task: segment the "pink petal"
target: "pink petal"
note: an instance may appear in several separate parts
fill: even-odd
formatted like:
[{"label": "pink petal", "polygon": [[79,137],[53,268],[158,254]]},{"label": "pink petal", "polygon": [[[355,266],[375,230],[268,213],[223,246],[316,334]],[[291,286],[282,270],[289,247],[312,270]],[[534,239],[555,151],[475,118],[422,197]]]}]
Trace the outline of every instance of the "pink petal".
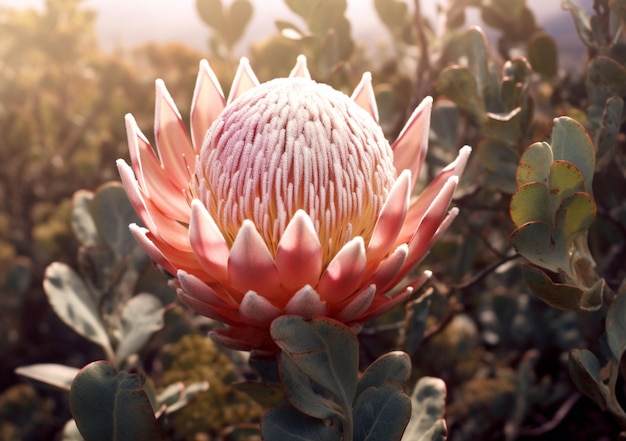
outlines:
[{"label": "pink petal", "polygon": [[250,66],[248,59],[244,57],[242,57],[237,71],[234,78],[228,98],[227,104],[229,104],[235,99],[243,93],[248,90],[259,85],[259,82]]},{"label": "pink petal", "polygon": [[229,280],[227,264],[230,253],[228,246],[222,234],[214,220],[205,207],[199,200],[195,199],[191,203],[191,215],[189,227],[189,240],[194,253],[203,269],[214,278],[222,283],[227,284]]},{"label": "pink petal", "polygon": [[196,152],[194,150],[188,135],[181,116],[174,103],[162,80],[156,80],[155,126],[155,135],[157,148],[161,162],[167,174],[177,188],[183,189],[187,187],[194,168]]},{"label": "pink petal", "polygon": [[249,351],[253,350],[260,353],[274,353],[279,350],[271,338],[269,332],[253,327],[232,327],[215,329],[208,334],[216,343],[232,349],[243,351]]},{"label": "pink petal", "polygon": [[121,180],[128,198],[135,211],[149,230],[156,230],[157,228],[153,221],[146,205],[146,203],[132,168],[122,159],[118,159],[116,163]]},{"label": "pink petal", "polygon": [[406,169],[411,170],[412,179],[411,188],[414,188],[427,153],[432,103],[432,97],[426,97],[418,106],[413,113],[405,126],[392,146],[394,157],[394,165],[398,173]]},{"label": "pink petal", "polygon": [[357,317],[357,321],[364,322],[384,314],[405,301],[414,293],[431,277],[432,273],[429,271],[425,271],[424,274],[391,299],[385,296],[376,296],[366,313],[361,316]]},{"label": "pink petal", "polygon": [[362,75],[362,79],[355,89],[351,98],[371,115],[378,124],[379,121],[379,117],[377,105],[372,83],[372,77],[370,72],[366,72]]},{"label": "pink petal", "polygon": [[163,254],[147,236],[148,230],[133,223],[129,225],[129,229],[139,244],[146,252],[153,262],[162,267],[172,275],[176,274],[177,270],[167,259]]},{"label": "pink petal", "polygon": [[295,66],[290,73],[289,78],[301,78],[312,79],[307,67],[306,58],[304,55],[299,55]]},{"label": "pink petal", "polygon": [[237,290],[243,293],[250,291],[255,291],[281,307],[289,300],[283,297],[284,293],[280,286],[280,278],[274,261],[267,247],[251,220],[244,220],[232,246],[228,260],[228,269],[230,284]]},{"label": "pink petal", "polygon": [[162,267],[173,275],[176,274],[179,268],[184,268],[189,272],[201,277],[204,280],[216,281],[207,277],[195,258],[192,253],[178,250],[166,243],[161,241],[152,234],[148,229],[131,224],[129,228],[134,237],[154,262]]},{"label": "pink petal", "polygon": [[198,313],[204,316],[223,323],[236,326],[241,324],[239,317],[238,311],[217,307],[209,304],[197,299],[196,297],[190,295],[182,289],[177,289],[177,294],[180,300]]},{"label": "pink petal", "polygon": [[409,252],[408,245],[404,244],[401,244],[381,263],[367,283],[376,285],[378,294],[384,294],[388,288],[392,288],[389,283],[396,277],[403,267]]},{"label": "pink petal", "polygon": [[409,248],[409,255],[403,269],[393,282],[395,283],[422,260],[434,242],[433,238],[446,217],[448,208],[458,181],[458,176],[451,176],[424,215],[420,224],[408,244]]},{"label": "pink petal", "polygon": [[[223,92],[216,76],[206,60],[201,60],[200,65],[191,106],[190,118],[191,134],[194,149],[198,154],[201,147],[206,133],[212,124],[222,111],[225,106],[225,100]],[[188,164],[193,170],[193,163]]]},{"label": "pink petal", "polygon": [[317,316],[325,316],[328,311],[326,304],[321,299],[318,293],[310,286],[306,285],[296,292],[286,305],[284,309],[285,314],[298,315],[308,319]]},{"label": "pink petal", "polygon": [[248,291],[244,296],[240,305],[239,310],[240,316],[245,323],[261,326],[269,325],[270,322],[280,314],[281,310],[275,307],[270,301],[253,291]]},{"label": "pink petal", "polygon": [[371,260],[376,263],[382,259],[393,248],[396,239],[403,226],[407,212],[410,198],[411,188],[411,174],[409,170],[404,170],[396,180],[391,189],[389,195],[382,208],[373,231],[367,250],[368,264]]},{"label": "pink petal", "polygon": [[188,187],[177,187],[170,179],[160,163],[148,141],[138,127],[132,115],[126,115],[126,125],[131,161],[142,192],[149,197],[153,197],[153,203],[168,217],[187,223],[189,216],[189,206],[184,196],[183,189]]},{"label": "pink petal", "polygon": [[282,286],[288,290],[296,290],[307,284],[314,286],[319,280],[322,268],[322,251],[320,241],[312,221],[308,215],[302,210],[298,210],[287,226],[279,242],[276,253],[276,265]]},{"label": "pink petal", "polygon": [[376,294],[376,285],[370,285],[359,293],[349,302],[347,306],[343,308],[335,318],[340,321],[348,323],[354,320],[368,310]]},{"label": "pink petal", "polygon": [[327,302],[331,305],[339,303],[353,294],[360,286],[366,267],[366,259],[364,243],[362,237],[357,236],[344,245],[331,261],[321,277],[316,289],[323,301]]},{"label": "pink petal", "polygon": [[197,300],[212,306],[223,308],[230,308],[234,310],[238,309],[238,304],[230,297],[221,295],[210,287],[209,285],[197,277],[183,270],[178,270],[176,276],[180,284],[180,286],[188,295],[197,299]]},{"label": "pink petal", "polygon": [[455,176],[460,177],[467,163],[471,151],[471,147],[465,146],[460,150],[459,154],[455,160],[441,171],[437,177],[433,180],[415,200],[411,201],[404,225],[399,235],[399,241],[406,242],[412,237],[423,216],[432,202],[440,192],[450,177]]},{"label": "pink petal", "polygon": [[122,160],[118,160],[117,165],[124,188],[131,204],[139,216],[152,234],[173,247],[182,251],[191,251],[188,236],[187,228],[164,214],[154,205],[150,199],[147,199],[142,195],[137,182],[130,167]]}]

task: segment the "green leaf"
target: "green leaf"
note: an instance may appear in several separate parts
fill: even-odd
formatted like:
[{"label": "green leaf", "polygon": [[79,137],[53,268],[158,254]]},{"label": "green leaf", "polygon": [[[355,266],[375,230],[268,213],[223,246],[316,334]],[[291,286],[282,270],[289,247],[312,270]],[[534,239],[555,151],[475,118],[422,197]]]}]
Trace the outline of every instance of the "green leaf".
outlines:
[{"label": "green leaf", "polygon": [[245,30],[251,19],[253,14],[253,7],[249,0],[234,0],[226,14],[225,21],[227,25],[223,27],[223,35],[228,47],[231,48],[240,40],[243,35]]},{"label": "green leaf", "polygon": [[607,313],[606,322],[606,332],[608,345],[615,360],[619,363],[626,348],[626,294],[620,292],[614,299],[611,304]]},{"label": "green leaf", "polygon": [[552,141],[551,146],[553,153],[554,160],[564,160],[573,163],[582,173],[587,191],[591,194],[593,176],[595,168],[595,152],[592,141],[582,125],[573,119],[568,117],[555,118],[552,133]]},{"label": "green leaf", "polygon": [[128,301],[124,306],[122,313],[122,333],[116,353],[116,359],[119,366],[125,361],[127,357],[139,351],[148,340],[153,333],[159,330],[163,327],[163,308],[160,300],[156,297],[147,293],[139,293]]},{"label": "green leaf", "polygon": [[123,187],[120,183],[108,183],[99,188],[95,194],[91,206],[91,212],[99,233],[105,243],[109,246],[116,256],[120,259],[127,255],[137,244],[127,226],[132,223],[141,224],[141,221],[130,203]]},{"label": "green leaf", "polygon": [[108,359],[113,359],[113,351],[110,344],[109,338],[99,314],[98,305],[96,305],[92,296],[87,287],[73,269],[67,265],[59,262],[54,262],[47,267],[43,285],[50,304],[59,318],[77,333],[102,347]]},{"label": "green leaf", "polygon": [[626,92],[626,69],[618,62],[610,57],[599,55],[591,60],[588,65],[587,75],[590,82],[596,86],[609,92],[614,95],[621,96]]},{"label": "green leaf", "polygon": [[553,162],[550,168],[550,175],[548,180],[548,184],[550,197],[550,203],[553,210],[557,210],[563,200],[578,192],[582,192],[586,191],[584,179],[579,169],[572,163],[568,161],[558,160]]},{"label": "green leaf", "polygon": [[[503,141],[491,138],[486,138],[479,143],[477,151],[480,160],[482,164],[488,172],[499,177],[497,188],[504,192],[510,193],[514,192],[516,188],[515,175],[519,158],[518,153]],[[502,188],[502,183],[506,183],[506,187]]]},{"label": "green leaf", "polygon": [[511,236],[511,241],[517,252],[536,265],[550,270],[556,273],[560,271],[568,271],[569,267],[569,262],[564,239],[551,229],[551,225],[542,220],[537,220],[526,223],[514,230]]},{"label": "green leaf", "polygon": [[624,102],[622,98],[618,97],[611,97],[606,102],[603,113],[600,128],[597,134],[596,143],[598,156],[601,160],[601,169],[607,166],[611,158],[611,153],[620,130]]},{"label": "green leaf", "polygon": [[58,364],[48,363],[42,363],[25,366],[22,366],[15,369],[15,373],[28,378],[54,387],[61,390],[69,391],[71,384],[79,369],[72,367]]},{"label": "green leaf", "polygon": [[361,441],[392,441],[401,439],[403,433],[411,416],[411,401],[407,395],[402,392],[398,385],[387,383],[378,388],[372,387],[367,389],[357,398],[354,408],[354,440]]},{"label": "green leaf", "polygon": [[600,365],[598,360],[593,353],[586,349],[574,349],[569,353],[568,366],[570,375],[575,384],[578,389],[598,405],[605,412],[607,408],[607,387],[601,382],[600,375]]},{"label": "green leaf", "polygon": [[419,347],[423,339],[426,328],[431,305],[432,290],[428,290],[418,298],[409,302],[406,306],[406,314],[405,318],[406,330],[406,339],[403,346],[406,351],[410,354],[415,354]]},{"label": "green leaf", "polygon": [[98,244],[100,241],[100,237],[95,223],[91,215],[90,207],[93,197],[93,193],[85,190],[79,190],[73,194],[73,204],[71,220],[71,225],[74,233],[83,246],[92,246]]},{"label": "green leaf", "polygon": [[547,184],[550,171],[550,167],[553,160],[552,150],[549,144],[545,142],[537,142],[529,146],[524,152],[521,157],[518,165],[516,178],[519,186],[533,182],[542,182]]},{"label": "green leaf", "polygon": [[437,78],[436,85],[438,92],[446,96],[456,104],[460,109],[473,115],[477,121],[482,121],[485,117],[485,106],[482,94],[479,89],[477,80],[472,72],[468,68],[457,66],[449,66],[442,71]]},{"label": "green leaf", "polygon": [[422,377],[417,383],[411,396],[412,408],[411,418],[402,439],[404,441],[425,441],[445,439],[445,425],[443,421],[443,415],[445,408],[446,387],[444,382],[440,379],[432,377]]},{"label": "green leaf", "polygon": [[314,386],[308,376],[300,370],[296,363],[287,355],[283,353],[280,357],[280,370],[285,388],[290,404],[301,412],[309,416],[320,419],[335,418],[346,418],[346,410],[341,408],[331,399],[325,397],[316,391]]},{"label": "green leaf", "polygon": [[487,37],[486,36],[480,27],[475,26],[468,29],[464,34],[463,39],[465,43],[468,59],[468,63],[470,70],[474,73],[479,91],[484,91],[487,86],[489,78],[488,64],[489,56]]},{"label": "green leaf", "polygon": [[396,0],[374,0],[374,6],[378,16],[386,27],[394,36],[398,37],[402,29],[399,25],[405,21],[408,15],[408,9],[407,5],[404,1]]},{"label": "green leaf", "polygon": [[315,318],[309,321],[297,316],[283,316],[278,318],[272,323],[270,331],[274,340],[284,353],[281,357],[286,355],[314,382],[333,395],[346,415],[351,408],[356,389],[358,368],[358,347],[356,337],[352,330],[340,322],[325,318]]},{"label": "green leaf", "polygon": [[98,361],[85,366],[77,375],[70,389],[70,407],[79,429],[85,439],[91,441],[165,441],[166,439],[154,416],[152,408],[143,388],[139,375],[125,372],[117,372],[113,366],[106,362]]},{"label": "green leaf", "polygon": [[586,310],[590,311],[599,309],[602,305],[602,295],[594,295],[594,286],[588,292],[574,285],[554,283],[541,269],[526,265],[522,269],[522,273],[525,281],[531,290],[544,301],[554,308],[565,310]]},{"label": "green leaf", "polygon": [[596,209],[596,205],[592,196],[586,193],[579,192],[571,195],[564,200],[561,205],[556,214],[555,222],[556,226],[561,232],[567,242],[573,240],[575,236],[587,231],[595,219]]},{"label": "green leaf", "polygon": [[309,416],[301,413],[292,407],[278,407],[270,410],[266,413],[261,423],[261,432],[263,440],[300,441],[339,441],[343,438],[335,425],[327,426],[324,421]]},{"label": "green leaf", "polygon": [[516,108],[507,113],[501,114],[489,112],[486,113],[486,119],[484,125],[484,131],[487,136],[503,140],[513,145],[516,144],[522,135],[522,111],[521,107],[516,107]]},{"label": "green leaf", "polygon": [[570,11],[578,33],[582,41],[588,46],[593,46],[594,44],[590,21],[585,11],[570,0],[562,0],[561,5],[562,9]]},{"label": "green leaf", "polygon": [[558,53],[556,43],[552,37],[548,34],[543,32],[534,33],[527,44],[528,59],[534,71],[549,79],[554,78],[558,72]]},{"label": "green leaf", "polygon": [[221,0],[196,0],[196,8],[201,19],[210,27],[217,30],[221,29],[224,23],[224,14]]},{"label": "green leaf", "polygon": [[320,36],[325,36],[330,29],[335,29],[339,26],[347,7],[347,0],[315,0],[315,6],[308,14],[307,21],[310,31]]},{"label": "green leaf", "polygon": [[550,226],[552,219],[552,215],[549,204],[549,191],[545,184],[538,182],[531,182],[520,187],[513,195],[510,202],[510,215],[516,227],[520,227],[529,222],[538,221],[542,221]]},{"label": "green leaf", "polygon": [[372,387],[375,388],[381,388],[385,383],[392,382],[402,386],[410,378],[411,372],[411,362],[410,358],[405,352],[397,351],[392,351],[380,357],[366,369],[359,381],[356,394],[357,397],[367,389]]}]

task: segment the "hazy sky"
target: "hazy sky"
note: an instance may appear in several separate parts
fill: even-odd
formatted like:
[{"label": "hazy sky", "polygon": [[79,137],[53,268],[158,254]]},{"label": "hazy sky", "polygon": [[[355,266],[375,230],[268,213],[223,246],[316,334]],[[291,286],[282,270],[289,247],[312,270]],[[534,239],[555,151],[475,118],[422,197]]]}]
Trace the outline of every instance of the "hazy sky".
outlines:
[{"label": "hazy sky", "polygon": [[[200,50],[206,50],[209,31],[197,16],[195,6],[197,0],[85,0],[85,5],[98,10],[98,31],[103,49],[109,49],[118,45],[129,47],[149,40],[164,41],[174,40],[183,42]],[[287,8],[282,0],[252,0],[256,11],[238,52],[244,53],[252,37],[259,38],[269,35],[275,31],[274,20],[279,18],[299,23],[298,17]],[[357,41],[365,38],[378,40],[387,38],[387,32],[380,23],[373,9],[373,0],[348,0],[348,14],[353,27],[353,36]],[[560,8],[561,0],[528,0],[528,4],[535,13],[543,18],[559,13],[564,13]],[[45,0],[0,0],[0,4],[10,5],[16,7],[41,6]],[[425,12],[433,12],[438,1],[422,1]],[[589,6],[593,0],[575,0],[582,6]]]}]

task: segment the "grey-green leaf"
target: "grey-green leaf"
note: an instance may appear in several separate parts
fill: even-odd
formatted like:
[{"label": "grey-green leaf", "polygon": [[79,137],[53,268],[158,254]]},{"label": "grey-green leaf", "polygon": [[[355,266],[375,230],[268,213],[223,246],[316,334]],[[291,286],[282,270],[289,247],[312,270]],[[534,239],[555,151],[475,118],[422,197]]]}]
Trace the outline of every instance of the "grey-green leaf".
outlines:
[{"label": "grey-green leaf", "polygon": [[412,412],[410,421],[406,429],[402,441],[428,441],[441,439],[440,437],[442,424],[444,424],[443,428],[445,431],[445,423],[443,423],[443,415],[445,407],[446,386],[444,382],[440,379],[432,377],[423,377],[418,382],[415,387],[411,396],[412,406]]},{"label": "grey-green leaf", "polygon": [[277,318],[272,324],[270,330],[273,338],[276,343],[310,379],[335,396],[338,403],[345,412],[351,408],[356,389],[358,366],[358,348],[356,336],[351,329],[339,322],[326,318],[314,318],[309,321],[297,316],[285,316]]},{"label": "grey-green leaf", "polygon": [[411,401],[398,385],[387,383],[378,388],[372,387],[365,390],[358,398],[355,403],[353,416],[354,420],[354,441],[392,441],[401,439],[402,435],[411,415]]},{"label": "grey-green leaf", "polygon": [[116,353],[116,359],[119,366],[130,355],[135,353],[143,347],[153,333],[161,329],[163,325],[163,308],[160,300],[156,297],[147,293],[140,293],[129,300],[124,306],[122,313],[122,333]]},{"label": "grey-green leaf", "polygon": [[139,375],[125,372],[117,372],[111,364],[103,361],[99,361],[90,364],[83,368],[76,377],[70,389],[70,407],[79,429],[84,438],[90,441],[165,441],[166,439],[156,420],[149,400],[144,391]]},{"label": "grey-green leaf", "polygon": [[598,360],[593,353],[586,349],[575,349],[570,352],[568,364],[570,375],[579,390],[592,400],[599,405],[604,412],[607,407],[607,389],[600,379],[600,365]]},{"label": "grey-green leaf", "polygon": [[50,385],[61,390],[69,391],[71,384],[79,369],[73,367],[51,363],[42,363],[25,366],[22,366],[15,369],[15,373],[17,374],[45,384]]},{"label": "grey-green leaf", "polygon": [[293,407],[275,407],[266,413],[261,423],[261,433],[264,440],[271,441],[277,440],[284,441],[339,441],[342,439],[341,434],[336,426],[327,426],[323,421],[301,413]]},{"label": "grey-green leaf", "polygon": [[113,358],[113,351],[103,323],[100,317],[98,307],[87,287],[73,269],[64,263],[54,262],[46,268],[43,286],[50,304],[59,318],[76,332],[84,337],[101,346],[109,359]]},{"label": "grey-green leaf", "polygon": [[376,388],[381,388],[384,384],[392,382],[402,386],[409,379],[411,372],[411,361],[409,357],[405,352],[399,351],[394,351],[383,355],[371,364],[365,371],[359,381],[356,394],[358,398],[367,389],[371,387]]}]

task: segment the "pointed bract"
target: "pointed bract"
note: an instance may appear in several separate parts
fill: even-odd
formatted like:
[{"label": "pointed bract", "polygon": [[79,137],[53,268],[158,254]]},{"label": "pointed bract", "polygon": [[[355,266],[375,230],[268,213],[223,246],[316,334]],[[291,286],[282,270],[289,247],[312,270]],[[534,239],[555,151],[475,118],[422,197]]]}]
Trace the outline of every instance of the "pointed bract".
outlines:
[{"label": "pointed bract", "polygon": [[221,87],[214,73],[206,60],[201,60],[191,105],[190,120],[191,136],[194,149],[198,154],[201,147],[206,133],[209,128],[223,110],[225,106],[225,98]]},{"label": "pointed bract", "polygon": [[374,91],[372,85],[372,78],[371,73],[365,71],[360,82],[355,89],[351,98],[371,115],[378,124],[379,121],[379,114]]},{"label": "pointed bract", "polygon": [[259,82],[251,68],[247,58],[243,57],[240,61],[240,63],[234,78],[228,98],[227,104],[229,104],[235,99],[243,93],[248,90],[259,85]]}]

